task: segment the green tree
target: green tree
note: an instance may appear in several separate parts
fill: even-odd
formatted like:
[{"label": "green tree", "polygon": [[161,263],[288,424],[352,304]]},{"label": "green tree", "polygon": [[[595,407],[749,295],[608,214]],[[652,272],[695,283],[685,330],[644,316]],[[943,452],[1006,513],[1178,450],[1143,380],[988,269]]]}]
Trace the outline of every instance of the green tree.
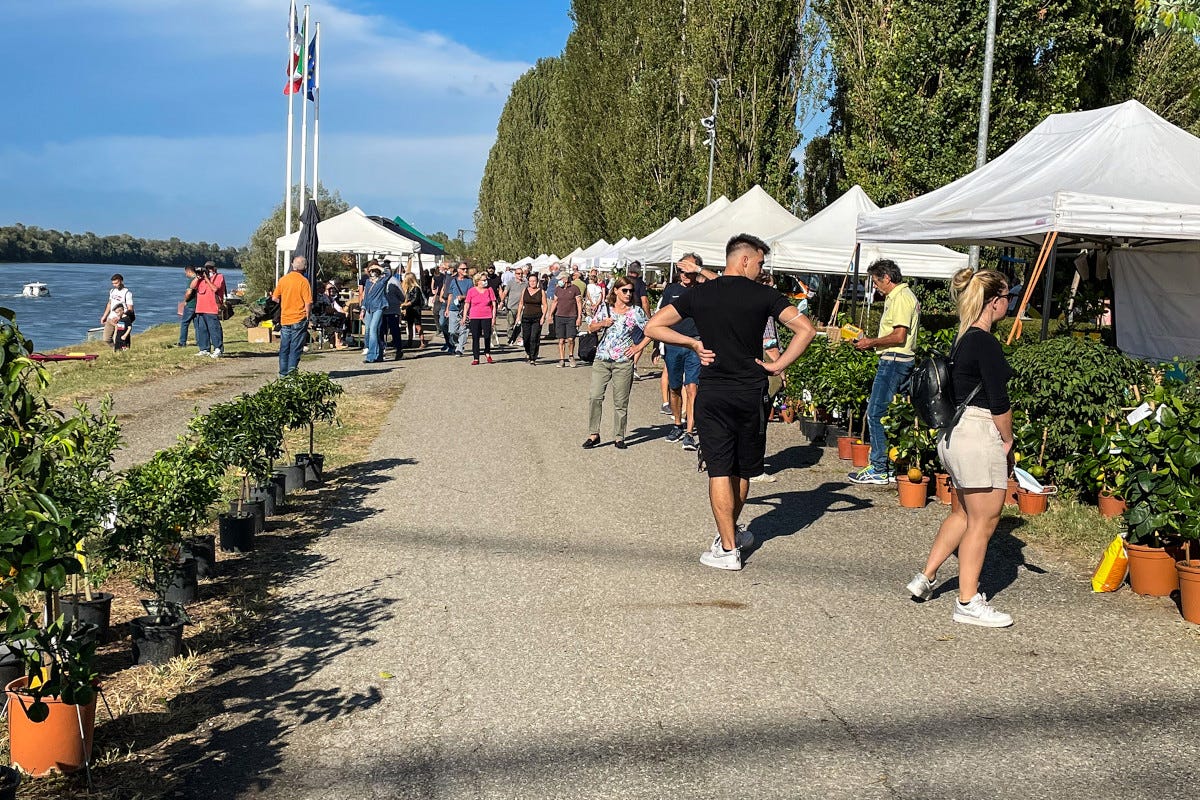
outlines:
[{"label": "green tree", "polygon": [[1177,33],[1200,34],[1200,0],[1134,0],[1138,22],[1145,28],[1161,33]]},{"label": "green tree", "polygon": [[840,187],[843,177],[843,171],[833,147],[832,139],[828,134],[815,137],[809,141],[805,148],[803,171],[803,184],[802,207],[803,216],[807,218],[821,211],[844,193]]},{"label": "green tree", "polygon": [[[247,296],[253,299],[274,288],[276,272],[276,240],[284,234],[285,212],[283,204],[279,204],[252,235],[242,265],[247,285]],[[325,186],[318,186],[316,202],[322,220],[349,210],[349,206],[336,191],[331,194]],[[318,277],[339,275],[344,270],[337,254],[322,254],[319,258]],[[299,190],[297,186],[294,201],[299,199]],[[298,222],[295,218],[292,223],[298,227]]]}]

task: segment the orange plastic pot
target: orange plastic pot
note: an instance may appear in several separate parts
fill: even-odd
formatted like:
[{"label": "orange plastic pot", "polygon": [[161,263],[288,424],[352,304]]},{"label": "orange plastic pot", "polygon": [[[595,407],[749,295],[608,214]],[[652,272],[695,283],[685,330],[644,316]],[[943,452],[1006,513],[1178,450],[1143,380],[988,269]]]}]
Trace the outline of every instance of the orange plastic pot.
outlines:
[{"label": "orange plastic pot", "polygon": [[795,421],[795,410],[790,406],[784,406],[781,412],[783,423],[789,424]]},{"label": "orange plastic pot", "polygon": [[69,773],[83,768],[91,754],[95,717],[95,700],[86,706],[67,705],[56,698],[42,698],[50,710],[47,720],[37,723],[30,721],[24,710],[32,701],[30,697],[18,694],[28,685],[28,678],[24,675],[6,685],[10,739],[10,763],[36,777],[55,772]]},{"label": "orange plastic pot", "polygon": [[1098,501],[1098,506],[1101,516],[1105,518],[1110,518],[1119,516],[1125,512],[1127,505],[1123,499],[1116,498],[1110,493],[1103,491],[1099,494]]},{"label": "orange plastic pot", "polygon": [[841,460],[852,460],[852,448],[855,438],[851,436],[839,436],[837,440],[838,455]]},{"label": "orange plastic pot", "polygon": [[926,476],[917,482],[912,481],[906,476],[898,476],[897,481],[900,506],[906,508],[923,508],[926,504],[928,497],[930,479]]},{"label": "orange plastic pot", "polygon": [[961,511],[961,505],[958,492],[951,486],[950,493],[951,499],[950,504],[952,513]]},{"label": "orange plastic pot", "polygon": [[851,453],[852,465],[856,467],[866,467],[870,462],[870,444],[863,444],[853,443],[851,446]]},{"label": "orange plastic pot", "polygon": [[1022,489],[1017,489],[1017,504],[1022,514],[1033,516],[1042,514],[1047,510],[1048,506],[1049,495],[1042,493],[1035,493]]},{"label": "orange plastic pot", "polygon": [[1005,505],[1013,506],[1014,505],[1018,505],[1018,497],[1019,483],[1013,478],[1009,478],[1005,498]]},{"label": "orange plastic pot", "polygon": [[1182,614],[1185,620],[1193,623],[1200,624],[1200,559],[1176,561],[1177,574],[1180,593],[1180,601]]},{"label": "orange plastic pot", "polygon": [[1135,593],[1150,596],[1169,596],[1179,588],[1179,573],[1176,567],[1177,556],[1164,548],[1128,543],[1126,549],[1129,559],[1129,574],[1131,587]]},{"label": "orange plastic pot", "polygon": [[952,501],[952,492],[949,475],[946,473],[936,473],[934,477],[935,479],[935,493],[938,501],[944,505],[950,505]]}]

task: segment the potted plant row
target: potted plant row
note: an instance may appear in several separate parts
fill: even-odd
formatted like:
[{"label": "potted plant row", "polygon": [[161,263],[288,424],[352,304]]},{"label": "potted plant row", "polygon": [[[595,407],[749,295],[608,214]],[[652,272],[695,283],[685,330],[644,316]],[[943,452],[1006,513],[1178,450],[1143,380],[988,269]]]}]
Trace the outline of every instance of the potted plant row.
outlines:
[{"label": "potted plant row", "polygon": [[932,475],[937,473],[936,431],[921,425],[907,396],[896,396],[881,421],[889,443],[889,459],[894,465],[900,506],[910,508],[923,508],[928,498]]}]

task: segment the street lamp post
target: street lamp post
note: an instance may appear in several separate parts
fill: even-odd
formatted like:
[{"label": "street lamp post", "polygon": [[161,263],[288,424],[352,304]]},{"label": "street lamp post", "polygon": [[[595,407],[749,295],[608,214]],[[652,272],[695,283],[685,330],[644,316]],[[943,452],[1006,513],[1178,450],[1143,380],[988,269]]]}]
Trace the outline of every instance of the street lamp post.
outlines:
[{"label": "street lamp post", "polygon": [[[976,170],[987,162],[986,154],[989,129],[990,103],[995,42],[997,8],[998,0],[989,0],[985,46],[984,67],[977,143]],[[969,266],[973,271],[979,268],[980,249],[978,245],[971,245],[969,252]]]},{"label": "street lamp post", "polygon": [[707,138],[704,143],[709,146],[710,152],[706,198],[706,206],[711,203],[712,182],[715,153],[716,125],[719,101],[718,90],[720,79],[709,79],[709,83],[712,85],[714,96],[711,116],[703,119],[701,123],[707,132]]}]

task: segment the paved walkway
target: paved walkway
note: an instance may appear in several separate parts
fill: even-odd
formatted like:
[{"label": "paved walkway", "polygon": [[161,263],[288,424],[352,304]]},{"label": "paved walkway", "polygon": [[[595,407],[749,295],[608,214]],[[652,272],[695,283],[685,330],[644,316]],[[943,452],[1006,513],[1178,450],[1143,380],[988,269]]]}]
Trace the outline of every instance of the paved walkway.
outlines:
[{"label": "paved walkway", "polygon": [[406,386],[357,481],[312,547],[309,570],[291,580],[286,611],[266,625],[263,648],[222,677],[225,713],[205,726],[198,758],[221,769],[200,771],[187,796],[277,798],[877,798],[1191,798],[1200,753],[1196,684],[1200,676],[1200,637],[1166,601],[1092,594],[1081,568],[1023,543],[1019,525],[994,539],[984,586],[1017,621],[1009,631],[977,629],[951,622],[952,591],[922,605],[907,600],[902,587],[922,561],[943,510],[903,511],[886,490],[850,488],[840,461],[802,443],[796,426],[770,426],[770,463],[780,482],[754,486],[747,516],[761,543],[740,574],[704,569],[696,561],[714,531],[693,455],[665,442],[656,381],[635,386],[629,450],[583,450],[588,370],[526,365],[507,353],[493,367],[438,355],[383,366]]}]

